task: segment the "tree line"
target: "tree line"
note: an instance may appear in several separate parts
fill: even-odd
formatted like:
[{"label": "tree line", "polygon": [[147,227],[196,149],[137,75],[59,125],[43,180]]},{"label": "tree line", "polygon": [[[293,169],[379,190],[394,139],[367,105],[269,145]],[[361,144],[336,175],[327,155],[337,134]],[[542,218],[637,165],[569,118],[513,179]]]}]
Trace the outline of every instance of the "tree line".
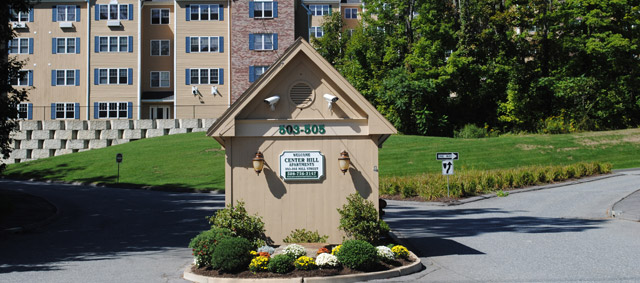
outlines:
[{"label": "tree line", "polygon": [[449,136],[469,123],[499,132],[560,132],[627,128],[640,126],[640,13],[639,0],[532,0],[528,1],[490,0],[365,0],[360,27],[346,31],[340,12],[326,16],[323,26],[324,36],[310,40],[319,52],[332,64],[404,134]]}]

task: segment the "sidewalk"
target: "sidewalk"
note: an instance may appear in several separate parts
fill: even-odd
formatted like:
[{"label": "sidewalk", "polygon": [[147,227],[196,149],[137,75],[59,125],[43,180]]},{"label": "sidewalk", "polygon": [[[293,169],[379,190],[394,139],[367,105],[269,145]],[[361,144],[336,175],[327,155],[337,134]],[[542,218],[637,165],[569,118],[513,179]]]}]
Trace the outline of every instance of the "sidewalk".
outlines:
[{"label": "sidewalk", "polygon": [[[0,189],[0,205],[5,206],[0,211],[0,234],[7,233],[18,233],[34,229],[47,224],[54,220],[58,213],[58,209],[48,201],[40,197],[25,193],[16,191]],[[5,208],[11,209],[5,212]]]},{"label": "sidewalk", "polygon": [[640,222],[640,189],[631,194],[614,204],[611,210],[611,215],[617,219],[621,219],[633,221]]}]

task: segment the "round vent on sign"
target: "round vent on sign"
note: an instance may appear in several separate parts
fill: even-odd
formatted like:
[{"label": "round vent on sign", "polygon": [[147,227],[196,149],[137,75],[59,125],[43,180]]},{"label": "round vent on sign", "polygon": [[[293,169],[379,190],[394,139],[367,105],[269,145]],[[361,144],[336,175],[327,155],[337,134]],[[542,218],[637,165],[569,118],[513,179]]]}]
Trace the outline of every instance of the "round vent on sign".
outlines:
[{"label": "round vent on sign", "polygon": [[313,101],[313,90],[308,84],[303,82],[299,82],[292,86],[290,91],[289,96],[292,102],[299,107],[305,107],[310,105]]}]

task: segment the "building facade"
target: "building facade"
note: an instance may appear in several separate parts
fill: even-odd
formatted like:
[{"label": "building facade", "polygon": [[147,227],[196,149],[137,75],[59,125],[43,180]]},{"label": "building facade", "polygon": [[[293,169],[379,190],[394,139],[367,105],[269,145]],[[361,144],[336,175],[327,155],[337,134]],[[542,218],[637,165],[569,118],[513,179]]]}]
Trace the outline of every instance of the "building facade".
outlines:
[{"label": "building facade", "polygon": [[284,1],[262,0],[255,1],[237,0],[212,1],[202,0],[71,0],[62,1],[42,0],[28,12],[11,14],[10,23],[18,35],[9,44],[9,55],[27,61],[20,77],[9,82],[16,87],[29,87],[29,101],[19,105],[20,117],[25,120],[160,119],[217,118],[299,37],[321,36],[322,16],[340,10],[345,17],[346,29],[357,24],[362,8],[360,1],[340,1],[292,0]]}]

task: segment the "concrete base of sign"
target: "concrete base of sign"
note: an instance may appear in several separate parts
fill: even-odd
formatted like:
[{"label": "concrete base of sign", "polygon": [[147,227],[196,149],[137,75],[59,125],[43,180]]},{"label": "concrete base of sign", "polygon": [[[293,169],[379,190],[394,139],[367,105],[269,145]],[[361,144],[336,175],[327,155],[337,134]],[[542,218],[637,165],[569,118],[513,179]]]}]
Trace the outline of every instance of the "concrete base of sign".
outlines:
[{"label": "concrete base of sign", "polygon": [[420,259],[410,251],[410,259],[414,260],[414,262],[406,266],[402,266],[390,270],[375,272],[356,274],[321,277],[312,277],[306,278],[302,277],[292,278],[266,278],[262,279],[248,278],[225,278],[202,276],[191,272],[192,264],[185,269],[183,278],[193,282],[202,283],[218,282],[227,283],[263,282],[292,282],[290,283],[319,282],[344,283],[357,282],[380,279],[385,279],[408,275],[422,270],[422,265]]}]

